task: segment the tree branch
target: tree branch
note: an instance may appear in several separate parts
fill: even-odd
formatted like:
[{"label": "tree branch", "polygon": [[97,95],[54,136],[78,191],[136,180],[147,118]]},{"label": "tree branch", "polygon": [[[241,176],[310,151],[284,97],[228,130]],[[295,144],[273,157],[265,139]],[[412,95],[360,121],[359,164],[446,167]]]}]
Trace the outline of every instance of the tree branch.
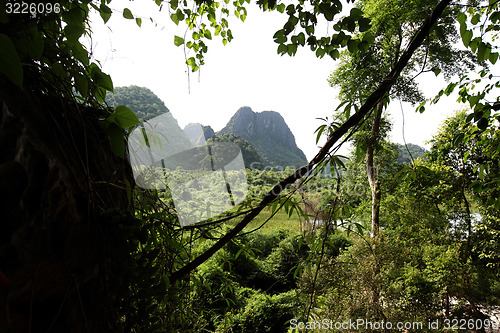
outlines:
[{"label": "tree branch", "polygon": [[406,50],[402,55],[392,70],[380,84],[378,88],[367,98],[365,102],[357,112],[350,117],[347,121],[334,131],[325,144],[314,158],[306,165],[298,169],[291,175],[281,181],[264,197],[262,201],[231,230],[216,242],[213,246],[171,275],[170,282],[172,284],[183,278],[212,256],[233,238],[269,204],[280,195],[285,188],[304,176],[318,163],[325,158],[335,143],[353,127],[357,125],[366,115],[384,96],[390,89],[395,82],[417,48],[420,47],[433,26],[442,14],[445,8],[449,5],[452,0],[442,0],[435,8],[430,17],[427,18],[414,37]]}]

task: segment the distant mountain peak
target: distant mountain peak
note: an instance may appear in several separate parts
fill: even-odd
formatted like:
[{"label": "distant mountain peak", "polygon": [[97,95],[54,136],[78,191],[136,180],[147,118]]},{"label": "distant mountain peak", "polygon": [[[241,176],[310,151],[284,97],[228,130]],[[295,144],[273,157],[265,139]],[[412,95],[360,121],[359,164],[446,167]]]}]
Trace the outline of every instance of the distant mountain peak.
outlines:
[{"label": "distant mountain peak", "polygon": [[239,109],[231,118],[227,124],[217,135],[228,134],[232,134],[240,137],[246,140],[252,144],[262,156],[270,162],[272,166],[282,167],[291,166],[298,167],[308,163],[304,154],[296,145],[295,138],[290,130],[283,117],[278,112],[272,111],[254,112],[249,106],[244,106]]}]

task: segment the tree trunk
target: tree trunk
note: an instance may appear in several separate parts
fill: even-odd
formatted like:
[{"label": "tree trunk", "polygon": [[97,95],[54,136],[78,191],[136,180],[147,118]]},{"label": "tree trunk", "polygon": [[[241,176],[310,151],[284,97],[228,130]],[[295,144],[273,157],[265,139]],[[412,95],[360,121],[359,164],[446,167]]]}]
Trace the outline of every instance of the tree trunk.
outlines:
[{"label": "tree trunk", "polygon": [[115,278],[121,262],[117,258],[126,244],[127,237],[120,238],[115,230],[124,220],[131,221],[131,209],[126,190],[126,182],[133,184],[128,163],[112,154],[107,136],[100,129],[97,119],[104,115],[101,110],[83,106],[51,96],[19,89],[0,78],[0,208],[2,212],[0,227],[0,271],[9,279],[0,290],[0,331],[19,332],[119,332],[119,315],[120,287]]},{"label": "tree trunk", "polygon": [[381,100],[377,105],[374,113],[372,126],[369,138],[367,144],[366,163],[368,179],[371,188],[372,204],[371,234],[371,238],[375,238],[379,234],[380,223],[379,219],[381,194],[380,193],[380,183],[378,176],[377,168],[374,164],[374,150],[377,143],[377,138],[379,134],[380,128],[381,117],[383,109],[383,103]]}]

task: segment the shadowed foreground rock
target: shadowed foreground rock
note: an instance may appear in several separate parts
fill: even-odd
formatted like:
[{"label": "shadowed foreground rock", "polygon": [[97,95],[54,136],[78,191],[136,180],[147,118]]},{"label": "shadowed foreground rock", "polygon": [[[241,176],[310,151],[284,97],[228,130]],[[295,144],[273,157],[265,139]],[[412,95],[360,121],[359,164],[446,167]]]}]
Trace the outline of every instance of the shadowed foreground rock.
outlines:
[{"label": "shadowed foreground rock", "polygon": [[98,118],[103,116],[102,111],[44,95],[25,92],[0,79],[0,206],[2,213],[0,228],[0,269],[10,282],[0,289],[0,331],[19,332],[109,332],[118,331],[120,290],[126,290],[126,286],[122,286],[112,279],[120,264],[118,257],[126,245],[119,233],[120,226],[133,221],[126,189],[131,173],[127,163],[111,153],[107,136],[100,129]]}]

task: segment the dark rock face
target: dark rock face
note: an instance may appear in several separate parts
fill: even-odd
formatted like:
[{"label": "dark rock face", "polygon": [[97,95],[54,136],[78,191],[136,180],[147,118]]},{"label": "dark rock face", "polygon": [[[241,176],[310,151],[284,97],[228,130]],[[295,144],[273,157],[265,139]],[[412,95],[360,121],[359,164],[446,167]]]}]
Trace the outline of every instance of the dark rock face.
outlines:
[{"label": "dark rock face", "polygon": [[278,113],[273,111],[266,111],[258,113],[254,112],[250,107],[241,107],[235,114],[228,123],[218,134],[232,134],[240,137],[246,140],[256,147],[257,151],[269,161],[271,165],[284,168],[287,166],[300,167],[308,162],[304,154],[297,146],[293,135],[282,116]]},{"label": "dark rock face", "polygon": [[206,140],[207,140],[215,136],[215,132],[214,131],[211,127],[212,126],[203,126],[203,132]]},{"label": "dark rock face", "polygon": [[116,228],[123,221],[133,221],[132,209],[127,196],[126,186],[133,186],[129,164],[111,152],[108,138],[102,131],[98,123],[101,111],[58,99],[23,91],[0,79],[0,206],[2,213],[0,228],[0,290],[0,331],[32,332],[92,332],[117,331],[119,321],[118,286],[110,284],[111,276],[116,273],[111,267],[117,264],[115,250],[126,245],[126,239],[117,237]]}]

